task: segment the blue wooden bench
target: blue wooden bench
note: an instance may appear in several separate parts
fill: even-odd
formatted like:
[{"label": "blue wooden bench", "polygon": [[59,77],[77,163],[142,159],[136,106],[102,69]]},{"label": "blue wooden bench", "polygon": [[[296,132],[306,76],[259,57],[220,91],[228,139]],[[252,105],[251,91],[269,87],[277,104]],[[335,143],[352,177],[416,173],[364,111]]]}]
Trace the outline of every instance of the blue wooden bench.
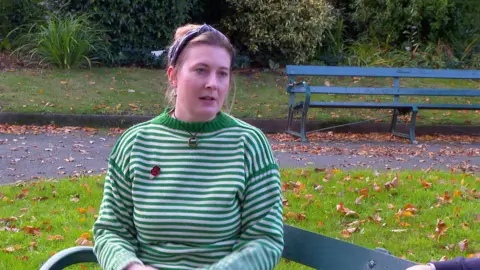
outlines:
[{"label": "blue wooden bench", "polygon": [[[334,270],[378,270],[382,269],[397,270],[404,270],[416,263],[390,255],[385,249],[376,249],[374,250],[362,247],[343,241],[335,239],[287,225],[284,225],[284,245],[283,258],[317,269]],[[74,247],[64,250],[56,254],[47,260],[39,270],[60,270],[75,264],[91,262],[97,262],[97,259],[93,252],[93,247]]]},{"label": "blue wooden bench", "polygon": [[[426,88],[408,88],[400,87],[400,78],[420,78],[467,79],[480,80],[480,70],[441,70],[406,68],[375,68],[353,67],[309,66],[303,66],[287,65],[286,70],[289,80],[287,87],[287,92],[290,96],[289,109],[286,132],[295,136],[301,137],[302,141],[306,142],[308,133],[317,131],[306,131],[307,115],[309,108],[362,108],[385,109],[393,109],[390,131],[395,135],[408,138],[413,142],[415,141],[415,129],[416,115],[420,109],[461,110],[480,110],[480,103],[472,104],[459,103],[455,104],[444,104],[414,103],[402,97],[419,96],[440,96],[463,97],[480,97],[480,89],[448,89]],[[316,86],[304,81],[295,81],[298,76],[331,76],[380,77],[393,78],[393,87],[362,87]],[[311,96],[315,94],[356,95],[385,95],[393,97],[391,102],[334,101],[311,101]],[[412,112],[408,135],[396,131],[398,115]],[[301,113],[300,132],[291,130],[295,112]],[[299,102],[295,101],[295,94],[305,94],[305,99]],[[328,127],[320,130],[332,129]]]}]

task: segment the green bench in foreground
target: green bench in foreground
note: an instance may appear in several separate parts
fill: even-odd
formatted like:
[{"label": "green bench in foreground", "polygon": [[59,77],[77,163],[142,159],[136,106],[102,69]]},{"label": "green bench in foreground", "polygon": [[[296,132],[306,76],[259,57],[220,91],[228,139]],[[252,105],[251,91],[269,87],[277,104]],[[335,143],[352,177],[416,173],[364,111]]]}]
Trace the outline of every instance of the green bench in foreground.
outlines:
[{"label": "green bench in foreground", "polygon": [[[390,255],[386,250],[378,248],[374,250],[355,245],[347,242],[328,237],[284,224],[284,245],[283,258],[317,269],[334,270],[403,270],[415,264],[415,263]],[[97,262],[97,259],[93,252],[93,247],[72,247],[56,254],[49,259],[39,270],[59,270],[74,264],[92,262]]]}]

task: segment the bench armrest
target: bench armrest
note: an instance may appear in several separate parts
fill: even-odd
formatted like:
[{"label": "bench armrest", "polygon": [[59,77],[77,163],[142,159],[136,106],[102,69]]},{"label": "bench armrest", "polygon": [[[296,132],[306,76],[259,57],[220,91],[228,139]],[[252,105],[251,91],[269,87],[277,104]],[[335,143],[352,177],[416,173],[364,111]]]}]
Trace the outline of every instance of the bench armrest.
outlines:
[{"label": "bench armrest", "polygon": [[416,263],[390,255],[381,249],[375,250],[370,249],[332,238],[284,224],[284,234],[285,244],[282,257],[319,270],[336,269],[341,269],[345,270],[356,269],[381,270],[381,269],[398,270],[404,270]]},{"label": "bench armrest", "polygon": [[310,87],[308,83],[304,81],[302,82],[290,82],[287,86],[287,93],[291,94],[290,95],[290,106],[293,106],[295,92],[291,92],[292,89],[296,87],[302,85],[305,90],[305,100],[303,103],[306,108],[308,108],[310,103],[311,95]]},{"label": "bench armrest", "polygon": [[79,247],[73,247],[63,250],[49,258],[41,267],[40,270],[60,270],[72,265],[80,263],[98,262],[96,257],[93,251],[93,247],[77,246]]}]

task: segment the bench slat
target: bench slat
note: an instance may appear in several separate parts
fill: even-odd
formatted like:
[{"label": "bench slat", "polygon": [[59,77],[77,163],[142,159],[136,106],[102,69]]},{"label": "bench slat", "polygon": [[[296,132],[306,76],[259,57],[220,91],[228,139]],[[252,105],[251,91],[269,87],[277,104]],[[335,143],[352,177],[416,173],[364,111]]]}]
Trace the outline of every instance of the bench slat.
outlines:
[{"label": "bench slat", "polygon": [[[385,88],[363,87],[337,87],[315,86],[310,86],[310,93],[323,94],[353,94],[376,95],[397,95],[420,96],[467,96],[480,97],[480,90],[468,89],[445,89],[423,88]],[[295,93],[305,93],[305,87],[295,87],[290,90],[290,92]]]},{"label": "bench slat", "polygon": [[414,263],[388,254],[359,246],[350,243],[307,231],[292,226],[284,225],[284,232],[285,245],[282,257],[320,270],[335,269],[341,269],[345,270],[356,269],[378,269],[403,270],[415,264]]},{"label": "bench slat", "polygon": [[454,79],[480,79],[480,70],[476,70],[432,69],[402,68],[379,68],[357,67],[336,67],[328,66],[286,65],[286,71],[287,75],[292,76],[346,76],[369,77],[389,77],[412,78],[431,78]]},{"label": "bench slat", "polygon": [[[473,110],[480,110],[480,104],[476,105],[470,104],[419,104],[397,103],[389,102],[385,103],[377,102],[310,102],[310,107],[325,108],[391,108],[413,108],[414,106],[420,109],[443,109],[447,110],[450,109]],[[301,105],[296,106],[301,108]]]}]

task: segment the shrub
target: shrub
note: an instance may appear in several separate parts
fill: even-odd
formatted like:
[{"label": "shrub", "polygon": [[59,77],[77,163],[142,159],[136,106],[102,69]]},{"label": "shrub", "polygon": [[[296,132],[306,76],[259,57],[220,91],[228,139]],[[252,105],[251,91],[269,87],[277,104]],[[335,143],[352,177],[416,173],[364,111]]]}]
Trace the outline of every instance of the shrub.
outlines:
[{"label": "shrub", "polygon": [[87,16],[80,16],[68,15],[64,17],[51,16],[45,23],[30,25],[28,32],[19,36],[18,41],[22,45],[13,52],[18,53],[36,61],[41,65],[54,65],[60,68],[69,69],[81,65],[86,65],[91,66],[92,62],[97,59],[99,55],[107,53],[106,46],[106,41],[104,37],[104,31],[100,30],[88,20]]},{"label": "shrub", "polygon": [[[478,14],[480,11],[480,1],[476,0],[401,0],[394,1],[373,0],[354,0],[352,5],[354,9],[352,16],[356,23],[357,29],[368,29],[363,33],[371,39],[385,39],[389,37],[391,41],[398,44],[402,42],[408,42],[410,39],[415,38],[419,41],[423,42],[443,40],[449,42],[452,35],[458,38],[468,38],[475,33],[479,33],[480,27],[478,23]],[[412,32],[415,32],[416,37],[411,37]]]},{"label": "shrub", "polygon": [[[281,60],[292,61],[296,63],[309,61],[314,55],[317,47],[321,45],[323,41],[325,30],[331,27],[334,22],[333,10],[332,6],[323,0],[281,0],[273,1],[251,0],[227,0],[235,12],[234,16],[225,17],[222,24],[235,44],[244,44],[245,48],[239,48],[248,50],[249,52],[258,56],[265,55],[269,58],[269,54],[279,58],[274,60]],[[262,59],[265,64],[270,59]]]},{"label": "shrub", "polygon": [[151,56],[151,51],[164,49],[171,41],[173,31],[180,25],[186,23],[189,19],[189,13],[195,6],[198,0],[138,0],[134,1],[116,0],[45,0],[50,10],[52,11],[61,9],[63,12],[77,14],[88,14],[92,16],[92,19],[108,31],[111,42],[110,48],[112,57],[109,64],[116,65],[123,65],[156,66],[164,62],[157,60]]},{"label": "shrub", "polygon": [[6,49],[10,49],[13,45],[11,40],[15,37],[12,35],[10,39],[6,38],[9,33],[16,28],[20,26],[26,24],[30,24],[42,20],[45,13],[44,7],[40,4],[42,0],[0,0],[0,51]]}]

